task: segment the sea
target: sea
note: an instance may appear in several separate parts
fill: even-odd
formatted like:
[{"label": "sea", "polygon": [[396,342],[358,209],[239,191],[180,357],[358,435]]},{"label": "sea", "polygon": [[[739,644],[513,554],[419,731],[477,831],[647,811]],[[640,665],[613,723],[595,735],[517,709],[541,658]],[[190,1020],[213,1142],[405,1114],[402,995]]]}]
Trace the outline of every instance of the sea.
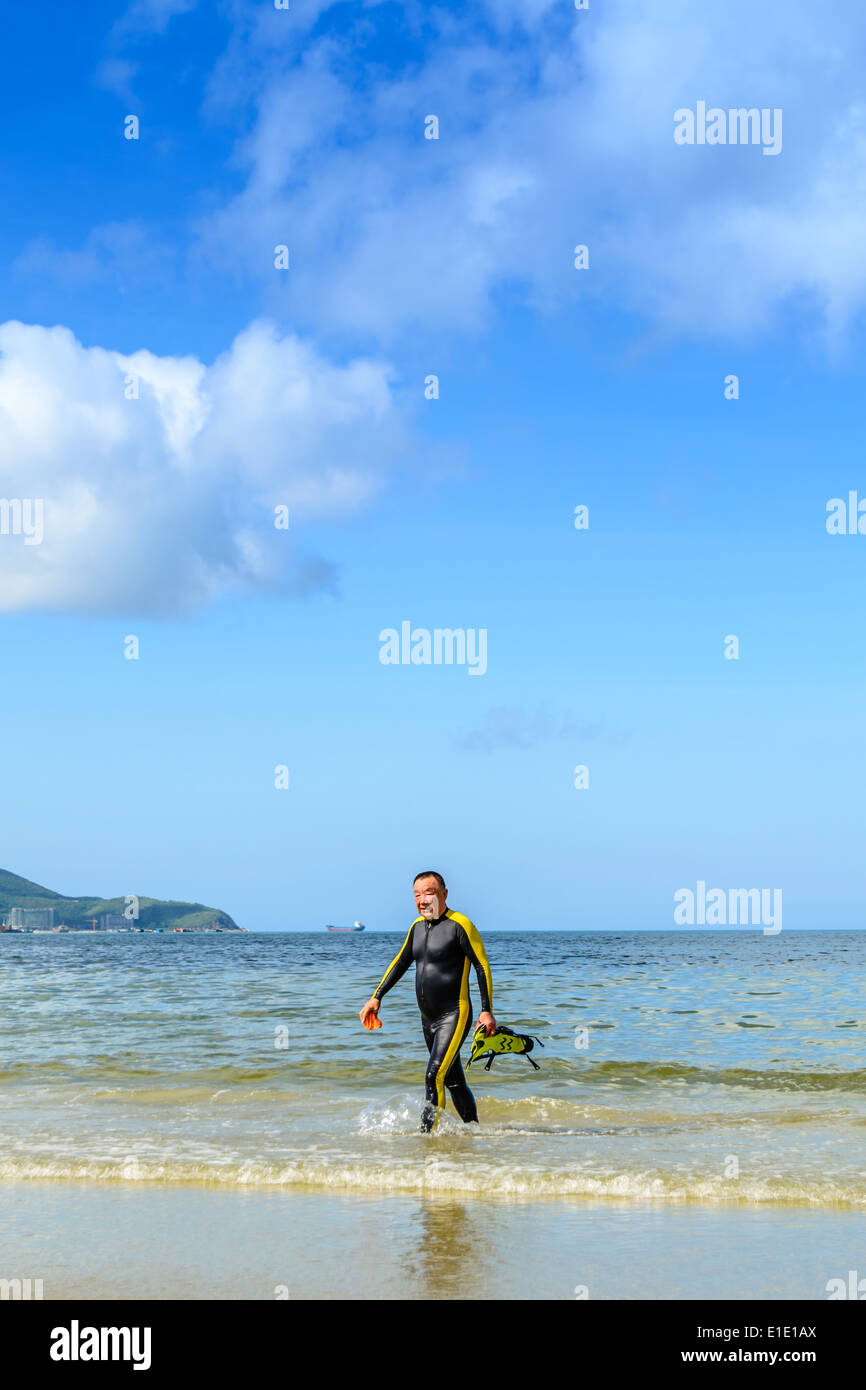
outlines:
[{"label": "sea", "polygon": [[[468,1070],[481,1124],[464,1127],[450,1104],[431,1135],[419,1131],[426,1056],[410,970],[382,1002],[382,1030],[365,1032],[357,1015],[402,943],[404,933],[0,935],[0,1179],[38,1231],[58,1183],[75,1192],[78,1213],[94,1209],[96,1194],[137,1194],[124,1208],[140,1232],[148,1213],[212,1213],[204,1194],[268,1193],[268,1205],[255,1207],[262,1240],[303,1229],[314,1246],[321,1237],[316,1277],[323,1297],[342,1287],[325,1254],[337,1211],[347,1231],[360,1219],[404,1233],[400,1213],[424,1211],[435,1228],[444,1206],[484,1225],[479,1213],[512,1205],[528,1228],[577,1221],[589,1250],[589,1213],[605,1210],[607,1224],[593,1226],[601,1260],[611,1226],[631,1212],[632,1263],[648,1262],[639,1287],[624,1296],[688,1296],[719,1292],[709,1263],[670,1286],[653,1263],[661,1213],[694,1210],[716,1230],[737,1231],[742,1254],[745,1213],[809,1214],[807,1225],[776,1224],[798,1256],[825,1230],[812,1216],[854,1218],[861,1249],[866,1201],[866,1067],[863,994],[866,933],[834,931],[768,933],[741,931],[486,933],[497,1021],[536,1036],[537,1072],[519,1055]],[[841,1249],[824,1253],[805,1294],[820,1296],[827,1276],[848,1274]],[[98,1257],[75,1272],[66,1255],[62,1287],[102,1289]],[[447,1296],[447,1275],[434,1260],[406,1297]],[[125,1297],[150,1287],[156,1277],[153,1252]],[[222,1251],[219,1295],[232,1296],[231,1254]],[[201,1275],[191,1269],[175,1296],[201,1294]],[[6,1222],[7,1249],[21,1251],[21,1229]],[[628,1279],[621,1262],[609,1296],[621,1296]],[[116,1295],[122,1255],[114,1252],[109,1293]],[[189,1247],[215,1219],[200,1215]],[[113,1223],[98,1204],[109,1248]],[[581,1287],[578,1269],[558,1293]],[[680,1237],[689,1262],[688,1226]],[[539,1288],[548,1268],[539,1256]],[[159,1207],[147,1194],[166,1193]]]},{"label": "sea", "polygon": [[99,1183],[144,1181],[388,1191],[431,1189],[538,1196],[866,1206],[866,1032],[864,1028],[865,933],[826,932],[768,935],[752,932],[494,934],[487,936],[498,1020],[540,1039],[533,1053],[539,1072],[520,1056],[498,1058],[488,1073],[477,1063],[467,1074],[479,1105],[480,1127],[464,1127],[451,1106],[431,1137],[418,1133],[426,1055],[410,971],[382,1002],[382,1030],[366,1033],[357,1014],[402,943],[401,933],[3,935],[0,939],[0,1122],[3,1138],[0,1177],[81,1177]]}]

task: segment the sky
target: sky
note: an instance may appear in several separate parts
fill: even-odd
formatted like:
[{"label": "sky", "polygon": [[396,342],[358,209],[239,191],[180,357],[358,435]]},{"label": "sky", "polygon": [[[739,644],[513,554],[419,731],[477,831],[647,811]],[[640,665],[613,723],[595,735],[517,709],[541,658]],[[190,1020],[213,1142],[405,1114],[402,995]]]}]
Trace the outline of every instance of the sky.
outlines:
[{"label": "sky", "polygon": [[[39,532],[0,510],[0,634],[3,668],[1,866],[61,892],[200,900],[252,930],[310,930],[360,919],[372,930],[406,929],[414,873],[433,867],[480,930],[673,929],[675,892],[690,887],[781,890],[786,929],[864,927],[864,534],[828,534],[828,502],[866,494],[862,416],[866,290],[866,10],[853,2],[635,6],[622,0],[477,0],[472,4],[137,0],[130,4],[10,10],[0,62],[3,216],[0,220],[0,499],[42,506]],[[387,630],[454,631],[485,642],[485,663],[382,662]],[[766,111],[779,140],[677,142],[678,111]]]}]

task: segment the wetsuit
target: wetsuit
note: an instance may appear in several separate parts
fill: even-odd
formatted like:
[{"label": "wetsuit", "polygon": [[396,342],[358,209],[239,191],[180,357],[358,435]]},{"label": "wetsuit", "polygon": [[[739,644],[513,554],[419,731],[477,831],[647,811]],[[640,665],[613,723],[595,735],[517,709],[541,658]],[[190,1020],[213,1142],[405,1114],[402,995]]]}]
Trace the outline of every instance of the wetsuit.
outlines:
[{"label": "wetsuit", "polygon": [[416,966],[416,998],[421,1012],[423,1033],[430,1054],[425,1080],[426,1102],[422,1122],[424,1130],[431,1129],[436,1117],[436,1109],[445,1107],[445,1087],[449,1090],[457,1110],[464,1122],[478,1121],[475,1100],[467,1084],[458,1053],[471,1023],[468,979],[470,964],[474,967],[480,994],[482,1011],[492,1011],[492,979],[486,953],[478,931],[469,919],[457,912],[447,910],[441,917],[429,922],[421,916],[414,920],[399,953],[388,968],[373,997],[381,999],[403,975],[414,959]]}]

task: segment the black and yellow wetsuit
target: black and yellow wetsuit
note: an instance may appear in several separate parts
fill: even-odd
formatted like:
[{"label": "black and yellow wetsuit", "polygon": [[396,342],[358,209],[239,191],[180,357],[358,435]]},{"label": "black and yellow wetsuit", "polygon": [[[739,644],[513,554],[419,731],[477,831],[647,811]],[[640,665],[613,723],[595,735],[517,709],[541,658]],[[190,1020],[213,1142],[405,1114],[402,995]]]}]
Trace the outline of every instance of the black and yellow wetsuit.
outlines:
[{"label": "black and yellow wetsuit", "polygon": [[459,1052],[471,1022],[468,980],[470,964],[474,967],[480,994],[482,1011],[492,1011],[492,978],[485,950],[478,931],[470,920],[458,912],[449,910],[430,923],[421,916],[415,919],[398,954],[392,962],[374,994],[380,1000],[403,975],[414,959],[416,966],[416,997],[421,1012],[424,1037],[430,1054],[426,1075],[426,1102],[422,1124],[426,1131],[433,1127],[437,1107],[445,1107],[445,1087],[450,1092],[456,1108],[464,1122],[477,1121],[477,1109],[462,1068]]}]

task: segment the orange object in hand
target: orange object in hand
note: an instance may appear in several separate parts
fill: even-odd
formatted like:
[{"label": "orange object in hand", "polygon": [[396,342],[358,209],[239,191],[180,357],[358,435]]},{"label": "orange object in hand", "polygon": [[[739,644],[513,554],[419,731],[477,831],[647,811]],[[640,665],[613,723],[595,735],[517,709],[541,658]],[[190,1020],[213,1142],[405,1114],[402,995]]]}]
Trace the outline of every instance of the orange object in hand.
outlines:
[{"label": "orange object in hand", "polygon": [[371,1012],[364,1022],[364,1027],[368,1030],[374,1030],[382,1027],[383,1026],[381,1022],[375,1014]]}]

